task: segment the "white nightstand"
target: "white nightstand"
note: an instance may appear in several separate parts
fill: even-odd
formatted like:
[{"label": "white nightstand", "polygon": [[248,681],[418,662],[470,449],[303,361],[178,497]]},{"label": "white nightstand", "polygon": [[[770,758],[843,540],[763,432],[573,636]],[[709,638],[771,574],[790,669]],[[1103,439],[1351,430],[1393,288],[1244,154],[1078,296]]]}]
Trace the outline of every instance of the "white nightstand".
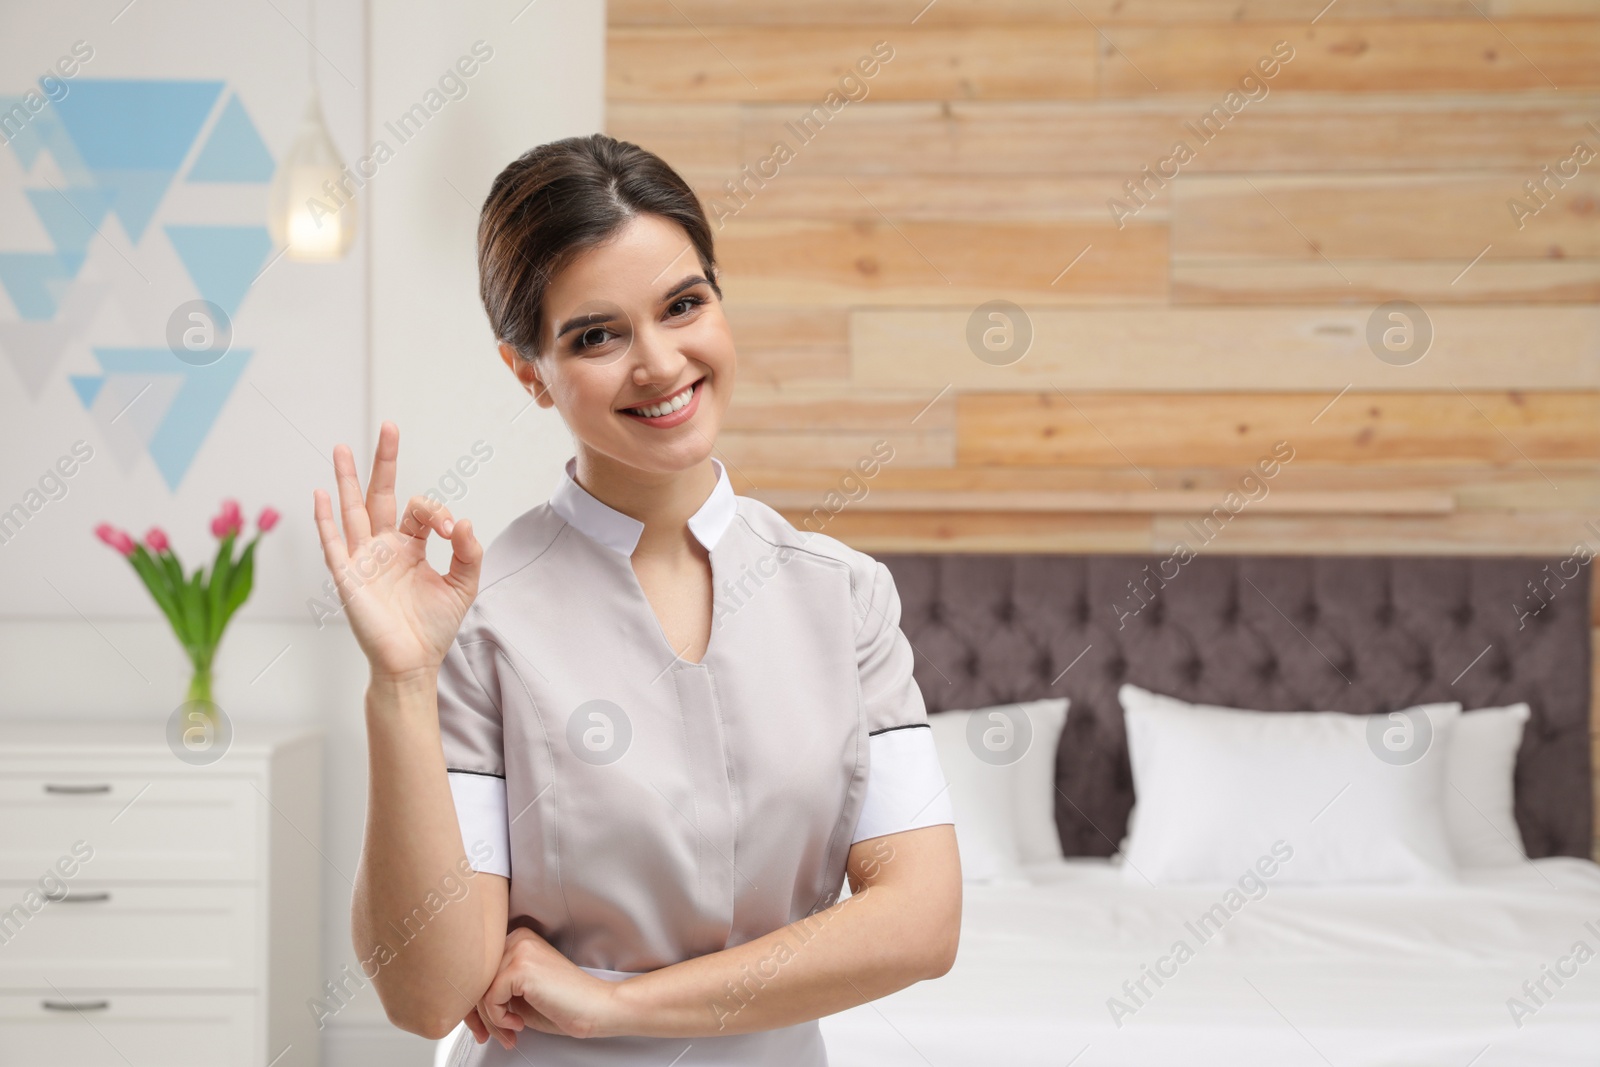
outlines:
[{"label": "white nightstand", "polygon": [[183,762],[168,747],[165,722],[0,721],[0,1062],[10,1067],[268,1067],[318,1067],[320,1034],[308,1002],[321,996],[320,950],[321,735],[310,731],[239,725],[223,758],[202,767]]}]

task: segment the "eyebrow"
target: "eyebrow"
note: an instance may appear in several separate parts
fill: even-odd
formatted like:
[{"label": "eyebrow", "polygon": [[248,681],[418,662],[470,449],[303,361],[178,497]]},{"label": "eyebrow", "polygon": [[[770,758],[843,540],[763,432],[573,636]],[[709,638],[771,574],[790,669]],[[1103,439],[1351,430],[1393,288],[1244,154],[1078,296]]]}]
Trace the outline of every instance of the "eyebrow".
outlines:
[{"label": "eyebrow", "polygon": [[[602,311],[597,311],[567,319],[558,329],[556,336],[558,340],[573,330],[592,325],[611,321],[613,315]],[[704,276],[699,274],[692,274],[682,279],[660,297],[663,302],[668,301],[679,294],[699,284],[709,284]]]}]

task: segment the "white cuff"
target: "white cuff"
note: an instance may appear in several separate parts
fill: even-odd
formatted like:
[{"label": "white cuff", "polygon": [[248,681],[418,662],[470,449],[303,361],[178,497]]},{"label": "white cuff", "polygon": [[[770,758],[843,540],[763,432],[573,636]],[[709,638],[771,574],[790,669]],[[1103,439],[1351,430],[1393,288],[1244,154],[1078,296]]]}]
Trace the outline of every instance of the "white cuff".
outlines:
[{"label": "white cuff", "polygon": [[453,797],[464,848],[470,865],[474,871],[496,874],[509,879],[511,875],[508,814],[506,784],[503,778],[478,773],[451,771],[447,775]]},{"label": "white cuff", "polygon": [[867,791],[852,843],[870,838],[943,823],[955,823],[948,788],[938,760],[931,727],[925,724],[881,730],[869,737],[870,766]]}]

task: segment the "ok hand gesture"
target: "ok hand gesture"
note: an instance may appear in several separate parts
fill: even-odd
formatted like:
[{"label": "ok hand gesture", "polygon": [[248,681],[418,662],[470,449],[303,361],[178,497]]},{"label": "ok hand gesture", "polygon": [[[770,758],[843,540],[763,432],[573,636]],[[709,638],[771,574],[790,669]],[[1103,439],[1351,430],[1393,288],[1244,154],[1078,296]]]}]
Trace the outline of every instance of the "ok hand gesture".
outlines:
[{"label": "ok hand gesture", "polygon": [[[466,519],[456,521],[444,504],[421,495],[412,497],[397,527],[394,490],[399,431],[394,422],[383,422],[366,498],[363,502],[351,451],[344,443],[334,447],[334,458],[344,536],[331,515],[331,501],[323,489],[314,490],[314,514],[325,561],[357,640],[368,659],[374,677],[404,679],[437,671],[477,593],[483,550]],[[450,540],[453,553],[448,573],[440,575],[426,562],[426,544],[430,530]]]}]

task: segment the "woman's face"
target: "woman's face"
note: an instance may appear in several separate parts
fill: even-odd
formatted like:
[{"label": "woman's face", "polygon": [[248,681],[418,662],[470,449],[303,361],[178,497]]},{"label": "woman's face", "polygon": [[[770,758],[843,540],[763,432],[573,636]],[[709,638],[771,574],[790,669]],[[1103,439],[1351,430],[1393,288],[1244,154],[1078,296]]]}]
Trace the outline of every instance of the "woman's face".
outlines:
[{"label": "woman's face", "polygon": [[[731,396],[736,358],[729,327],[687,234],[679,224],[655,215],[639,215],[612,239],[574,259],[546,288],[541,358],[523,362],[509,345],[500,345],[502,357],[542,407],[555,406],[581,446],[638,470],[668,473],[691,468],[708,458]],[[664,415],[660,403],[679,408]],[[654,413],[648,416],[637,410],[642,405]]]}]

